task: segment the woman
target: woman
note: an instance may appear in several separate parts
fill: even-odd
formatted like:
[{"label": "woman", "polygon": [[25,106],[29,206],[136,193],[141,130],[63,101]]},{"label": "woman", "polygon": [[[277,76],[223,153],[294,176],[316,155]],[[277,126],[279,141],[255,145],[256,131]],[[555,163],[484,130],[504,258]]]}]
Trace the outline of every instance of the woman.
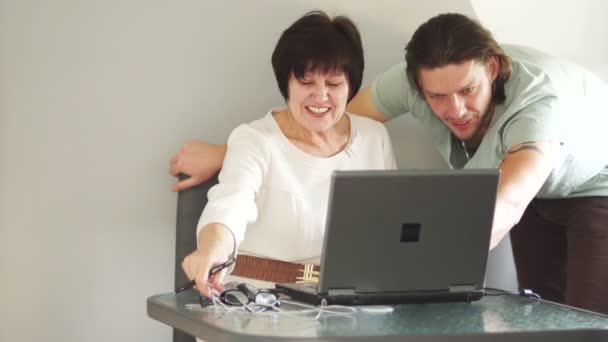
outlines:
[{"label": "woman", "polygon": [[329,18],[324,12],[311,12],[302,17],[283,32],[272,55],[272,64],[279,89],[287,104],[286,108],[271,109],[264,117],[235,129],[228,139],[227,153],[219,177],[219,183],[209,191],[207,204],[201,216],[197,231],[198,249],[184,259],[182,266],[188,277],[196,281],[196,288],[208,298],[213,290],[221,291],[227,268],[209,277],[210,269],[228,261],[238,253],[235,271],[225,279],[235,280],[245,276],[249,282],[259,287],[267,287],[283,279],[279,275],[286,269],[302,269],[306,263],[319,264],[329,190],[330,174],[335,170],[378,169],[395,169],[395,161],[388,133],[383,125],[370,119],[344,113],[346,106],[360,88],[364,63],[361,40],[358,31],[352,22],[344,17]]}]

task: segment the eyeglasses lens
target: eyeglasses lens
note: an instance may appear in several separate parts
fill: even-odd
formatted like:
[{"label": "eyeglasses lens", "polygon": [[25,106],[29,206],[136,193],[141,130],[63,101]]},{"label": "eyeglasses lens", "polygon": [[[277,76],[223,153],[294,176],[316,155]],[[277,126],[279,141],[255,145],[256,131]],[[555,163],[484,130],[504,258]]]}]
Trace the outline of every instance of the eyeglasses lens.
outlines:
[{"label": "eyeglasses lens", "polygon": [[245,305],[249,303],[249,300],[246,295],[239,290],[228,290],[230,291],[225,291],[223,294],[222,299],[225,304],[237,306],[240,305]]},{"label": "eyeglasses lens", "polygon": [[277,296],[269,292],[258,292],[258,293],[255,297],[255,303],[259,305],[274,305],[277,301]]}]

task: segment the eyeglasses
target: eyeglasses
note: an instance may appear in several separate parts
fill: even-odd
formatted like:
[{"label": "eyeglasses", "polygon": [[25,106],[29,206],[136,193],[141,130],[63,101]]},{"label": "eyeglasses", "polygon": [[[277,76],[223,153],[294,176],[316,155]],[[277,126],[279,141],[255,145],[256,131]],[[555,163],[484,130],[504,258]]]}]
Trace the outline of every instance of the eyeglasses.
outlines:
[{"label": "eyeglasses", "polygon": [[[250,284],[246,283],[240,283],[234,288],[230,288],[224,291],[220,294],[219,299],[222,303],[232,306],[243,306],[248,312],[255,313],[266,311],[279,306],[281,303],[278,294],[269,290],[261,290]],[[202,294],[200,297],[200,303],[202,307],[208,306],[210,303]]]}]

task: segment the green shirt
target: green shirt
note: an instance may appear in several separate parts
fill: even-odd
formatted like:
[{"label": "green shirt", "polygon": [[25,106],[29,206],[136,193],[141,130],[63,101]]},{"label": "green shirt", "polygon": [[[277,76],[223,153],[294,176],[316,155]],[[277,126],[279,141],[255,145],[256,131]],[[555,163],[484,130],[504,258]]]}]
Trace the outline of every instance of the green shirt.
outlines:
[{"label": "green shirt", "polygon": [[542,141],[561,141],[560,154],[552,172],[537,195],[540,198],[558,198],[588,196],[608,196],[608,85],[585,69],[529,48],[504,45],[504,50],[512,60],[512,73],[506,84],[506,102],[496,106],[491,124],[475,154],[467,161],[462,145],[454,138],[449,130],[433,113],[423,97],[407,82],[405,61],[396,65],[379,75],[371,86],[375,106],[389,119],[408,112],[430,131],[434,143],[440,153],[452,168],[497,168],[511,147],[525,142]]}]

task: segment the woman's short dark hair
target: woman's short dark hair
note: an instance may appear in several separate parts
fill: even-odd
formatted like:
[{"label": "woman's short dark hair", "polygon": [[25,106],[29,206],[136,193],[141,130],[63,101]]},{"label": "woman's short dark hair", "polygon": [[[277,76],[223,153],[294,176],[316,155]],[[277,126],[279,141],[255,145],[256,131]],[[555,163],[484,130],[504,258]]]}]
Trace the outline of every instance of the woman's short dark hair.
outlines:
[{"label": "woman's short dark hair", "polygon": [[326,73],[336,71],[340,71],[345,73],[349,86],[349,93],[348,102],[357,93],[361,85],[364,66],[364,59],[361,39],[358,30],[351,20],[343,16],[330,17],[322,11],[313,11],[304,15],[283,32],[277,43],[271,59],[276,79],[281,93],[286,101],[288,97],[288,81],[292,71],[297,79],[302,79],[306,72],[312,71]]},{"label": "woman's short dark hair", "polygon": [[493,103],[503,103],[506,97],[505,90],[505,83],[509,79],[511,71],[511,63],[510,59],[494,39],[491,33],[476,21],[461,14],[449,13],[435,16],[422,25],[416,30],[406,48],[405,58],[407,65],[406,71],[410,84],[417,89],[423,95],[419,83],[419,73],[421,68],[437,68],[452,64],[458,64],[472,60],[476,60],[486,63],[491,56],[496,56],[499,63],[499,73],[493,85],[492,99]]}]

